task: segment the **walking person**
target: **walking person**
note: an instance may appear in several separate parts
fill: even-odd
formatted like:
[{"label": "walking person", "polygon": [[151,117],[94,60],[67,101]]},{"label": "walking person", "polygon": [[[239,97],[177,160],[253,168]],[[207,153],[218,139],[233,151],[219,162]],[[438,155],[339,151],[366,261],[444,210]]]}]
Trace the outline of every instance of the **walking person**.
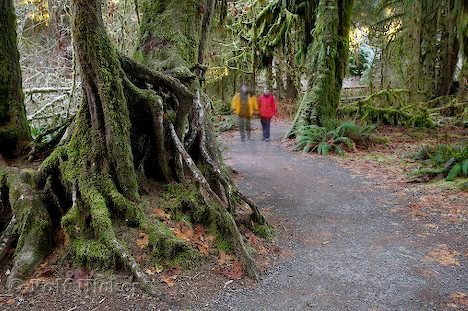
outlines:
[{"label": "walking person", "polygon": [[263,95],[259,97],[258,102],[259,109],[259,113],[261,121],[263,134],[263,140],[268,141],[270,140],[270,129],[271,121],[272,117],[277,114],[277,108],[276,101],[274,97],[271,93],[268,88],[265,88]]},{"label": "walking person", "polygon": [[250,140],[251,136],[251,127],[250,122],[254,112],[258,110],[256,97],[252,94],[249,94],[247,87],[244,83],[241,88],[240,92],[235,95],[232,101],[231,108],[238,117],[240,135],[241,141],[245,141],[245,134],[247,134],[247,139]]}]

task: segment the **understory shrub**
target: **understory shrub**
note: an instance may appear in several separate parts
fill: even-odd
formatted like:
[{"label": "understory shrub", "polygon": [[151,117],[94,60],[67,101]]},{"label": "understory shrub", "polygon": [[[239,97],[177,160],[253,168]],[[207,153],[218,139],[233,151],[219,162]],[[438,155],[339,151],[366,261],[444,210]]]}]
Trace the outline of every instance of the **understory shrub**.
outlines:
[{"label": "understory shrub", "polygon": [[364,99],[349,103],[342,102],[338,108],[338,112],[341,117],[350,117],[366,124],[375,124],[398,125],[409,127],[416,127],[433,128],[439,125],[448,124],[457,125],[466,126],[466,118],[468,111],[466,104],[457,102],[456,98],[452,96],[444,96],[425,102],[422,98],[418,98],[416,94],[411,95],[407,89],[386,89],[370,95]]},{"label": "understory shrub", "polygon": [[423,146],[414,157],[415,160],[421,161],[423,167],[413,172],[411,175],[428,180],[433,179],[438,177],[443,178],[447,181],[452,181],[459,177],[468,177],[468,146],[467,142],[462,144],[448,145],[444,144],[433,146]]},{"label": "understory shrub", "polygon": [[316,152],[322,155],[326,155],[331,152],[334,152],[340,155],[344,154],[347,151],[354,150],[356,145],[366,146],[371,140],[371,133],[374,131],[375,127],[371,125],[360,126],[352,122],[348,121],[340,124],[334,124],[331,122],[329,126],[322,127],[315,125],[309,125],[299,128],[296,132],[296,150],[302,150],[306,152]]}]

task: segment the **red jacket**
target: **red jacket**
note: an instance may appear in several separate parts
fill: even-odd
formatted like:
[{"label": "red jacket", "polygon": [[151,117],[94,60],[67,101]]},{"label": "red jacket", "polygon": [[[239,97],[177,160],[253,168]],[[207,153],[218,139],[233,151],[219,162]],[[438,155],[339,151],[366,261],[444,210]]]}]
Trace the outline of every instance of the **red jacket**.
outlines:
[{"label": "red jacket", "polygon": [[259,113],[261,118],[271,118],[276,115],[277,111],[276,101],[273,95],[269,94],[270,95],[263,95],[258,98]]}]

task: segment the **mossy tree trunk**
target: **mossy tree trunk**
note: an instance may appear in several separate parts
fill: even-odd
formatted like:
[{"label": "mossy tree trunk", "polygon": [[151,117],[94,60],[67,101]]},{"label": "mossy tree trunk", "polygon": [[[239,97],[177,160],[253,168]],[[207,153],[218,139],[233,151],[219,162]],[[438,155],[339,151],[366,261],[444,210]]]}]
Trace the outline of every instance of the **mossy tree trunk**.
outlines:
[{"label": "mossy tree trunk", "polygon": [[12,0],[0,0],[0,105],[0,155],[7,157],[13,157],[19,154],[22,150],[31,140],[31,136],[28,124],[26,118],[26,114],[24,104],[24,97],[22,89],[22,80],[19,62],[19,54],[17,46],[16,23],[16,17]]},{"label": "mossy tree trunk", "polygon": [[[84,96],[73,126],[73,133],[68,144],[55,149],[37,171],[0,170],[1,208],[9,211],[10,217],[0,224],[3,231],[0,247],[0,261],[5,251],[19,235],[15,253],[14,268],[9,280],[26,277],[52,246],[50,232],[61,226],[69,239],[70,250],[79,265],[108,266],[115,262],[124,264],[148,292],[155,293],[152,285],[135,260],[115,234],[115,221],[149,233],[150,256],[162,264],[182,258],[194,261],[201,256],[195,249],[175,236],[165,224],[151,220],[144,214],[139,191],[140,185],[148,177],[164,182],[177,181],[198,189],[197,197],[201,204],[195,204],[190,212],[194,221],[208,226],[221,236],[231,240],[236,252],[244,262],[250,275],[257,276],[256,266],[246,248],[235,219],[235,204],[243,201],[252,207],[252,221],[264,225],[264,218],[256,207],[236,189],[225,169],[206,112],[207,103],[199,88],[199,72],[201,66],[196,63],[201,21],[200,2],[188,0],[184,11],[180,10],[180,1],[147,1],[142,5],[143,15],[140,34],[141,44],[136,54],[147,66],[119,54],[109,39],[102,20],[100,0],[72,0],[72,36],[77,60],[80,66]],[[21,200],[22,194],[27,194],[28,200]],[[31,222],[32,217],[43,220]]]},{"label": "mossy tree trunk", "polygon": [[[410,3],[408,8],[412,10],[405,23],[405,27],[412,29],[409,40],[411,40],[412,58],[405,70],[408,82],[410,88],[424,92],[427,96],[427,98],[448,95],[454,76],[459,50],[459,41],[457,37],[457,19],[460,14],[460,3],[455,0],[430,0],[428,1],[418,0]],[[429,28],[428,25],[434,25]]]},{"label": "mossy tree trunk", "polygon": [[458,95],[458,102],[468,102],[468,5],[465,1],[461,0],[457,0],[457,5],[460,11],[457,22],[458,32],[458,38],[460,43],[462,58],[462,67],[459,74],[458,79],[460,85]]},{"label": "mossy tree trunk", "polygon": [[339,100],[343,80],[345,75],[348,57],[349,33],[353,0],[320,0],[315,25],[313,42],[308,52],[308,66],[311,72],[309,76],[309,88],[303,98],[288,136],[300,136],[301,127],[312,124],[326,125],[328,121],[335,118]]}]

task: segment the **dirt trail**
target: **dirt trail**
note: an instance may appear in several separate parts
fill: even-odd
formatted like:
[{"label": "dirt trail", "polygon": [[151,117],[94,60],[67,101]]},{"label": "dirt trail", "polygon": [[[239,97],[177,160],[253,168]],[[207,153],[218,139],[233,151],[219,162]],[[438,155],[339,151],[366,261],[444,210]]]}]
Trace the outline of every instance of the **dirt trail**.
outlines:
[{"label": "dirt trail", "polygon": [[[195,308],[215,310],[437,310],[453,310],[461,306],[450,302],[455,298],[467,300],[468,287],[467,254],[458,254],[456,263],[444,266],[435,261],[428,260],[427,256],[438,244],[450,243],[429,238],[421,238],[423,231],[420,224],[391,210],[405,202],[380,189],[373,189],[365,178],[353,176],[350,171],[341,167],[332,159],[324,157],[308,157],[287,150],[279,145],[279,139],[287,129],[286,124],[272,124],[272,142],[260,141],[261,134],[257,129],[252,141],[241,142],[238,135],[226,140],[226,162],[239,172],[238,186],[266,211],[270,220],[279,229],[278,243],[287,256],[274,268],[266,274],[258,284],[251,288],[235,289],[227,288],[207,304]],[[451,258],[449,251],[445,256]]]}]

